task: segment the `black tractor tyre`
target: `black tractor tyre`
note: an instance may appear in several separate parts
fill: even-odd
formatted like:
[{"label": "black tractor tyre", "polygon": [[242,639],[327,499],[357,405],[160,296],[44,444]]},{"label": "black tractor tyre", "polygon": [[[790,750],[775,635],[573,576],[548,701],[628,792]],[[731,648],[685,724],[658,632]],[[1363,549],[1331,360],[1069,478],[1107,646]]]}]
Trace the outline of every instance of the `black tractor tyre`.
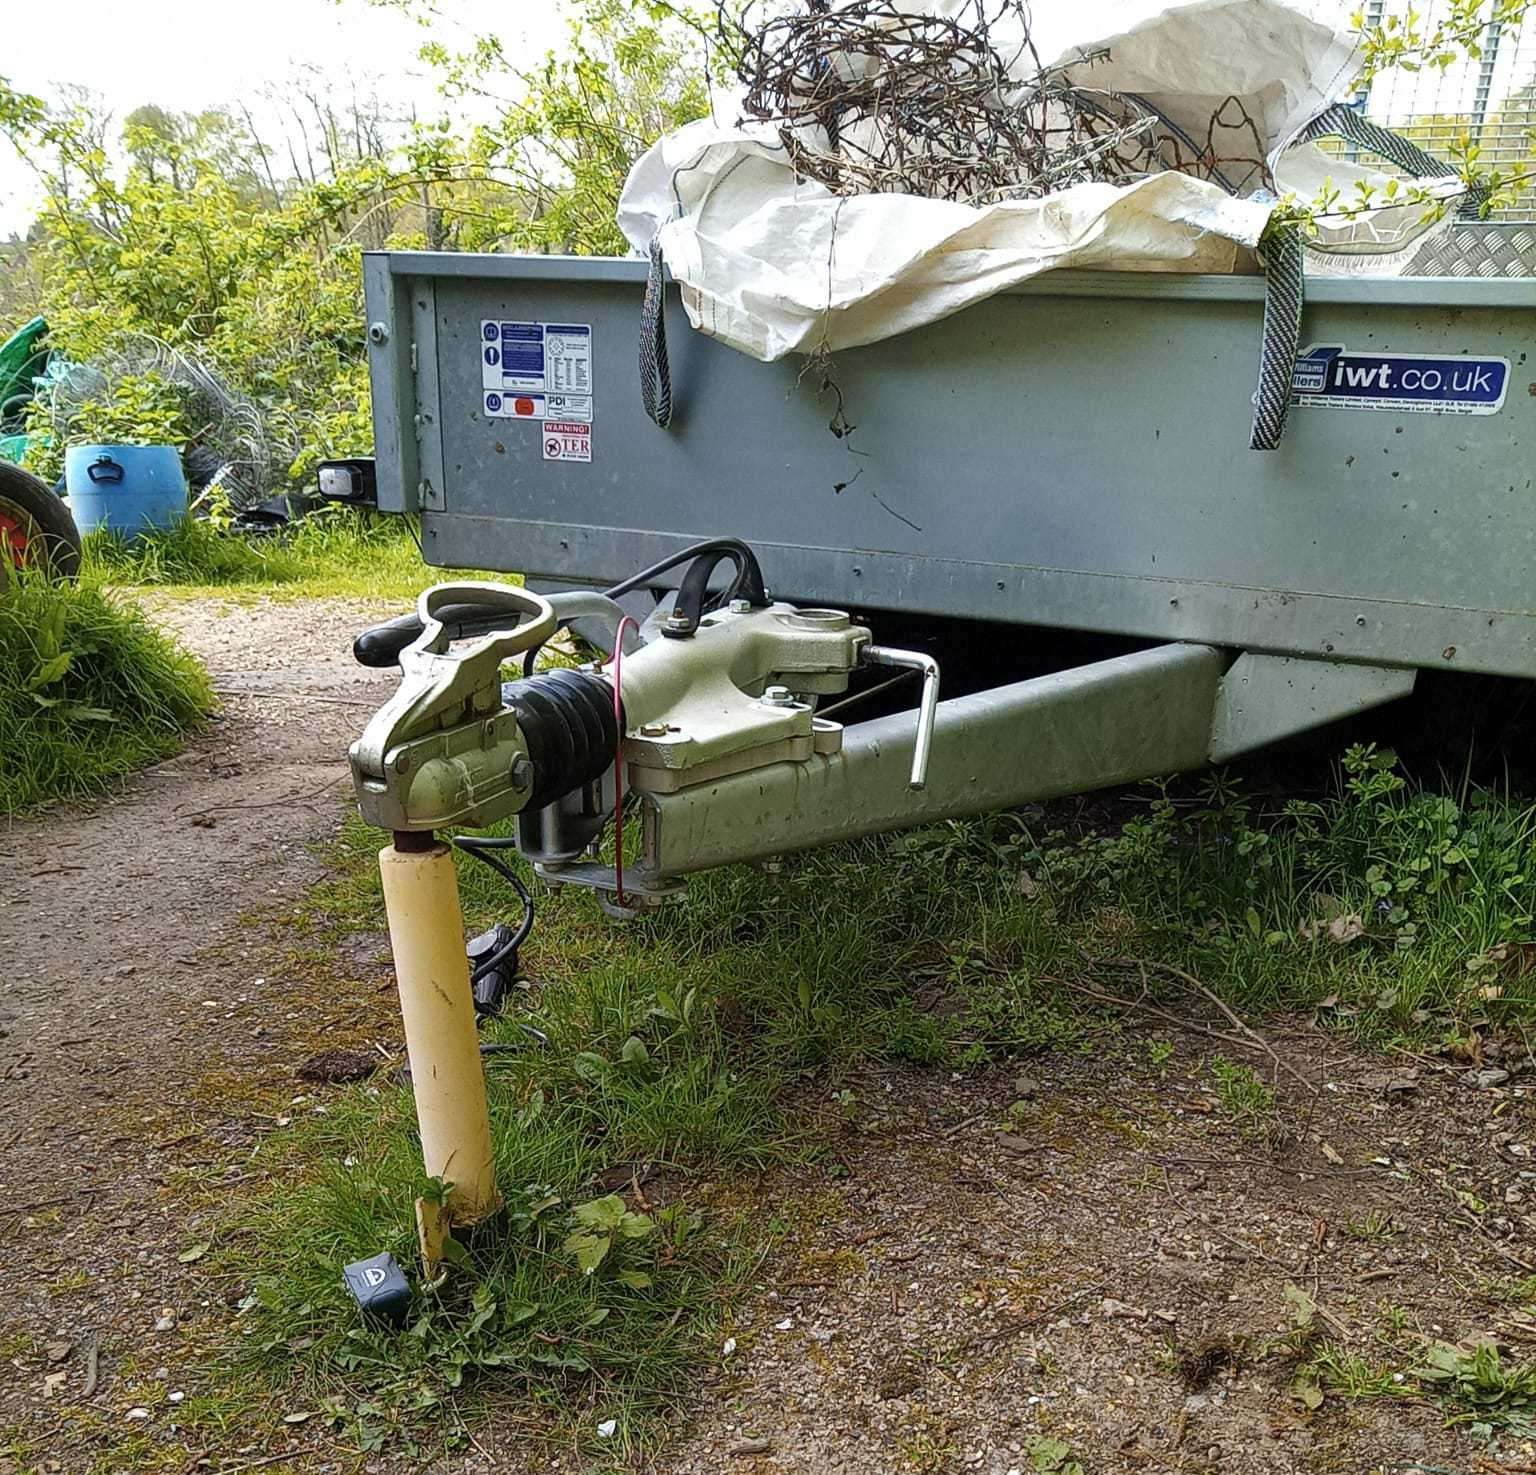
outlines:
[{"label": "black tractor tyre", "polygon": [[72,578],[78,573],[81,559],[81,538],[67,506],[44,482],[14,464],[0,462],[0,542],[10,546],[0,549],[0,588],[6,583],[6,566],[11,563],[43,567],[57,577]]}]

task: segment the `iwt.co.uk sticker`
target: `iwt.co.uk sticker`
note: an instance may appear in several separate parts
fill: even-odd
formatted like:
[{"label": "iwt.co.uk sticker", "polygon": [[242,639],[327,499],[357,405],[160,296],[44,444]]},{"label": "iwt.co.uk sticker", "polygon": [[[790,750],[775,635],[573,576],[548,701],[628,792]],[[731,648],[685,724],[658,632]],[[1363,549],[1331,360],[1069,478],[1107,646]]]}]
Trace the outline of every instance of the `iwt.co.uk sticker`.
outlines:
[{"label": "iwt.co.uk sticker", "polygon": [[1460,415],[1493,415],[1503,407],[1508,384],[1510,362],[1504,357],[1441,356],[1424,354],[1349,351],[1344,345],[1314,345],[1302,351],[1294,362],[1291,403],[1301,407]]}]

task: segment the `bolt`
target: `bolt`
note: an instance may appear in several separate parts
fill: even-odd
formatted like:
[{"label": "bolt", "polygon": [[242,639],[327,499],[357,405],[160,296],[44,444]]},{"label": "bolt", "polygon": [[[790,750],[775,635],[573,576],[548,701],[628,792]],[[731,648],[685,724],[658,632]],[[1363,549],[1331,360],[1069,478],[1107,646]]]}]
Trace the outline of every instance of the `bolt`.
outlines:
[{"label": "bolt", "polygon": [[533,765],[527,755],[519,753],[513,761],[510,771],[510,777],[515,787],[520,790],[531,786],[534,774]]},{"label": "bolt", "polygon": [[762,703],[770,706],[781,707],[795,705],[795,697],[788,687],[780,685],[773,685],[766,688],[761,698]]},{"label": "bolt", "polygon": [[668,725],[663,722],[649,722],[642,725],[639,733],[644,737],[652,738],[664,736],[668,733]]},{"label": "bolt", "polygon": [[383,346],[389,341],[389,330],[385,323],[378,321],[370,324],[368,331],[369,340],[376,345]]},{"label": "bolt", "polygon": [[394,767],[397,772],[403,774],[409,770],[411,761],[409,753],[405,751],[401,751],[396,756],[394,763]]},{"label": "bolt", "polygon": [[743,598],[730,600],[728,607],[730,613],[738,615],[743,615],[750,612],[752,608],[751,602]]},{"label": "bolt", "polygon": [[686,632],[692,628],[689,619],[681,614],[671,614],[664,623],[666,630]]}]

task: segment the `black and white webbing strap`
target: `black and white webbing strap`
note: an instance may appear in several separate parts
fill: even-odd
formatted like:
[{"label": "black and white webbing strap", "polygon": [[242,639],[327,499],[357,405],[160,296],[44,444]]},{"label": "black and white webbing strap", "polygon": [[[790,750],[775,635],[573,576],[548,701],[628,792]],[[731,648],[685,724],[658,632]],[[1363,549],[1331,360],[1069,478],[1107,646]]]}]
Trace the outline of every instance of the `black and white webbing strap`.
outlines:
[{"label": "black and white webbing strap", "polygon": [[1290,401],[1295,360],[1299,350],[1304,294],[1304,250],[1299,228],[1294,223],[1274,229],[1266,236],[1261,257],[1266,283],[1258,385],[1253,398],[1254,410],[1249,448],[1268,452],[1278,448],[1285,426]]},{"label": "black and white webbing strap", "polygon": [[671,423],[673,411],[672,391],[665,325],[665,268],[659,234],[652,238],[649,247],[649,266],[643,302],[639,360],[641,388],[645,412],[659,427],[666,428]]},{"label": "black and white webbing strap", "polygon": [[1295,135],[1294,144],[1312,143],[1322,138],[1335,136],[1386,159],[1414,177],[1442,175],[1452,172],[1442,163],[1409,141],[1370,121],[1355,107],[1341,103],[1325,109]]},{"label": "black and white webbing strap", "polygon": [[[1250,445],[1255,450],[1277,450],[1287,418],[1295,356],[1299,349],[1304,290],[1304,247],[1298,228],[1290,225],[1268,233],[1260,256],[1266,279],[1263,337]],[[1335,135],[1390,162],[1412,177],[1441,177],[1456,172],[1408,140],[1365,118],[1355,107],[1340,102],[1322,112],[1296,134],[1293,143],[1307,143]],[[1458,214],[1463,217],[1479,215],[1486,193],[1471,189],[1460,204]]]}]

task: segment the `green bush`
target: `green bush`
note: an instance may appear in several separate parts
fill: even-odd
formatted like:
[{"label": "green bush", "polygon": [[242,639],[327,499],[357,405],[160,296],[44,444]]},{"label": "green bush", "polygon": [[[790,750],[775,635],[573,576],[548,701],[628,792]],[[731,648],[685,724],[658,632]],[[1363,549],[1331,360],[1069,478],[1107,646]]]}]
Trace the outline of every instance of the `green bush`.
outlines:
[{"label": "green bush", "polygon": [[0,596],[0,772],[0,812],[9,816],[43,803],[98,793],[139,767],[178,751],[184,734],[212,711],[213,695],[206,672],[195,658],[150,626],[140,610],[91,585],[50,581],[34,571],[9,569]]},{"label": "green bush", "polygon": [[[708,112],[707,59],[693,22],[666,0],[574,0],[567,48],[526,68],[489,36],[457,55],[424,29],[422,55],[452,95],[504,96],[494,116],[474,126],[422,122],[403,134],[367,109],[319,118],[323,157],[282,176],[276,150],[222,109],[188,116],[149,106],[129,114],[120,129],[87,105],[51,107],[0,82],[0,147],[15,148],[39,176],[45,203],[15,255],[29,270],[0,273],[0,319],[47,315],[50,346],[74,363],[99,365],[154,341],[206,368],[259,411],[260,437],[275,465],[268,492],[305,487],[321,458],[369,454],[372,438],[361,268],[365,248],[620,254],[628,249],[614,219],[629,168],[656,136]],[[65,443],[97,440],[185,442],[207,432],[151,375],[133,375],[58,426],[45,396],[32,411],[31,428],[53,442],[32,453],[36,470],[52,480]]]}]

